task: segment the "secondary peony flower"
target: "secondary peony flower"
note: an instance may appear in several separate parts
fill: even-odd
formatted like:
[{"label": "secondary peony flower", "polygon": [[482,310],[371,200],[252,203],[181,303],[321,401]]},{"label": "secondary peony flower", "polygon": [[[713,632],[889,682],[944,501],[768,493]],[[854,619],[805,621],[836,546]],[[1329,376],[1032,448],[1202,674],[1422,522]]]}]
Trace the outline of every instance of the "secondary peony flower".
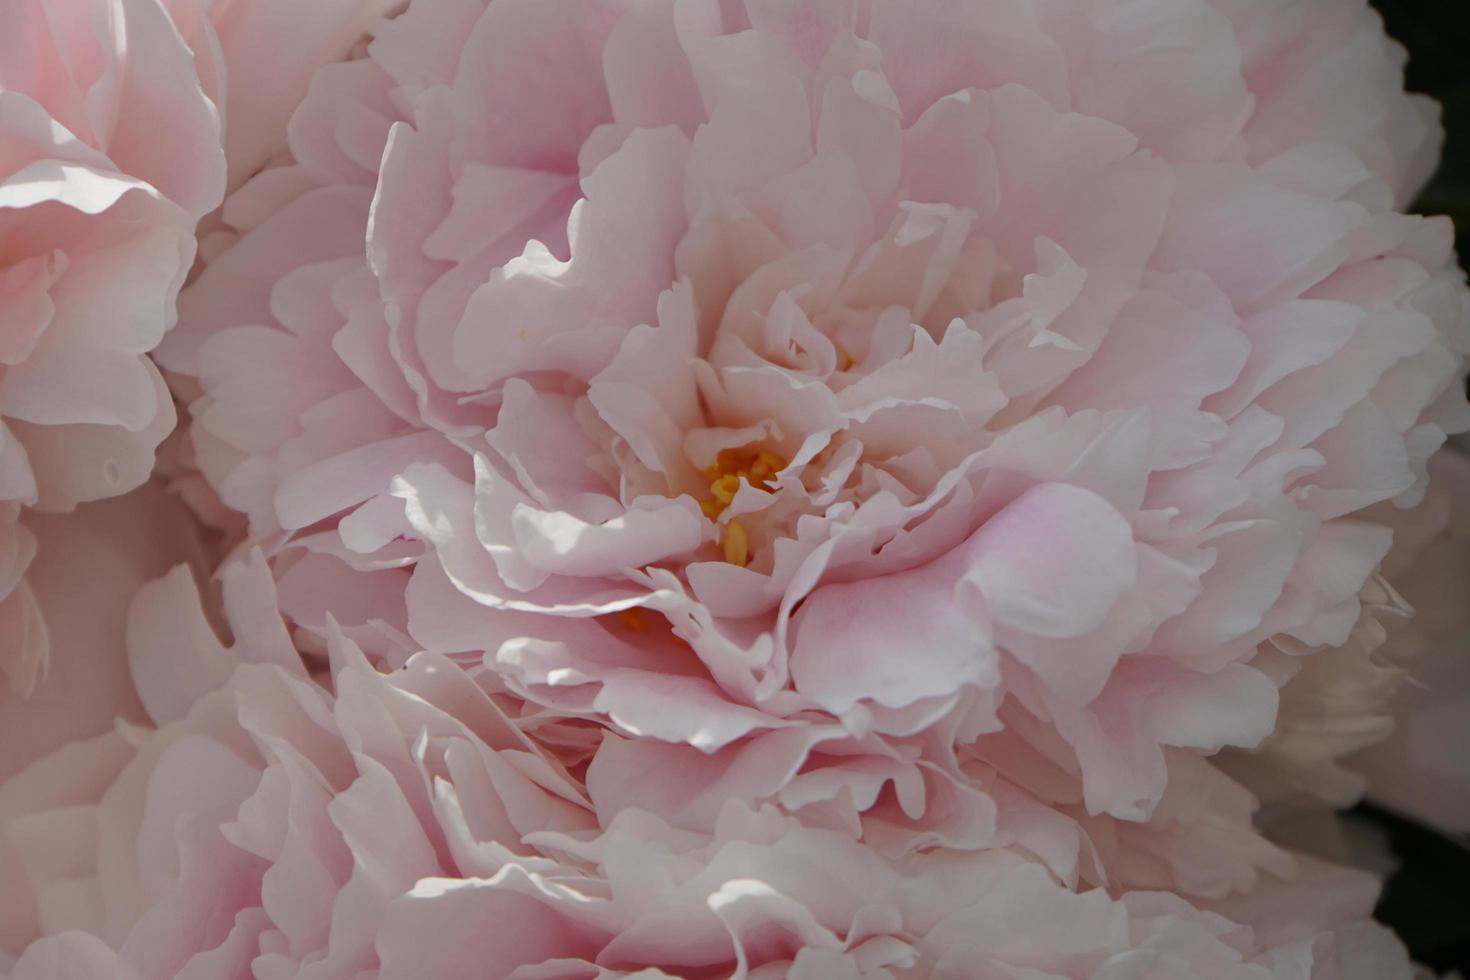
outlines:
[{"label": "secondary peony flower", "polygon": [[[175,423],[172,401],[159,373],[145,357],[173,322],[175,298],[194,257],[193,221],[216,204],[224,188],[217,116],[199,87],[190,52],[178,38],[164,10],[152,1],[119,4],[114,16],[92,21],[87,3],[66,9],[26,0],[0,10],[0,338],[0,637],[0,665],[12,690],[30,693],[46,668],[47,630],[24,574],[35,553],[35,536],[23,525],[21,507],[61,510],[126,491],[147,479],[156,447]],[[125,56],[129,50],[149,50],[146,63]]]},{"label": "secondary peony flower", "polygon": [[1368,515],[1394,530],[1394,545],[1373,581],[1363,591],[1363,613],[1346,644],[1305,659],[1285,650],[1262,651],[1255,663],[1282,683],[1281,707],[1272,736],[1253,753],[1228,752],[1221,765],[1266,802],[1281,802],[1306,794],[1337,807],[1351,806],[1369,792],[1389,798],[1411,813],[1447,827],[1465,827],[1465,817],[1456,815],[1456,799],[1470,799],[1470,775],[1451,747],[1463,741],[1454,730],[1465,685],[1457,682],[1464,658],[1457,644],[1465,624],[1458,593],[1464,563],[1466,458],[1462,451],[1448,448],[1430,461],[1431,484],[1424,501],[1410,509],[1376,506]]},{"label": "secondary peony flower", "polygon": [[1233,902],[1231,919],[1160,892],[1071,891],[1035,862],[1005,850],[963,854],[940,848],[890,861],[837,829],[807,826],[773,808],[726,803],[710,832],[683,831],[635,807],[599,827],[580,780],[541,747],[546,719],[517,721],[503,709],[514,701],[434,652],[420,652],[403,669],[381,673],[340,632],[329,635],[331,677],[310,672],[290,645],[265,564],[258,558],[223,568],[224,609],[235,640],[227,649],[213,636],[186,568],[143,588],[133,606],[127,631],[132,677],[150,722],[74,743],[39,761],[0,789],[0,834],[13,850],[1,868],[2,955],[13,980],[143,980],[260,977],[444,980],[469,976],[548,980],[721,976],[815,980],[1023,976],[1043,980],[1163,977],[1217,980],[1408,980],[1410,968],[1397,941],[1366,919],[1377,888],[1368,876],[1306,861],[1287,880]]},{"label": "secondary peony flower", "polygon": [[1396,690],[1393,702],[1378,709],[1390,711],[1395,723],[1391,738],[1349,759],[1347,764],[1365,775],[1368,794],[1376,802],[1457,835],[1470,835],[1470,761],[1457,748],[1470,739],[1470,660],[1465,653],[1470,624],[1461,586],[1470,572],[1470,460],[1461,452],[1446,452],[1436,458],[1437,477],[1445,491],[1436,502],[1440,519],[1409,531],[1409,547],[1390,557],[1388,570],[1414,612],[1414,618],[1390,638],[1385,654],[1411,679]]},{"label": "secondary peony flower", "polygon": [[264,172],[225,205],[239,236],[190,288],[161,362],[198,380],[191,435],[202,471],[271,557],[287,613],[322,645],[336,620],[367,650],[396,666],[419,648],[455,656],[478,682],[515,696],[523,716],[571,725],[563,761],[587,764],[587,791],[603,826],[635,807],[687,833],[711,834],[730,798],[846,831],[894,858],[928,846],[1025,848],[1065,879],[1216,894],[1247,887],[1283,858],[1250,831],[1251,798],[1199,757],[1264,741],[1276,723],[1281,660],[1348,643],[1392,534],[1361,514],[1375,504],[1414,505],[1444,434],[1470,426],[1460,380],[1470,337],[1448,222],[1396,213],[1424,176],[1439,139],[1431,109],[1400,91],[1401,54],[1362,3],[876,2],[618,3],[412,2],[353,61],[323,69],[291,125],[291,162]]},{"label": "secondary peony flower", "polygon": [[[148,478],[156,449],[175,423],[174,404],[159,372],[146,357],[175,321],[177,295],[195,258],[195,223],[220,203],[228,170],[250,173],[284,142],[285,117],[315,66],[343,55],[383,5],[362,0],[315,3],[308,18],[295,3],[178,2],[166,5],[158,0],[84,0],[59,5],[48,0],[16,0],[0,9],[0,351],[0,668],[17,691],[29,691],[44,671],[47,655],[46,629],[22,576],[35,548],[20,508],[60,511],[131,490]],[[228,129],[221,128],[227,78],[231,86]],[[282,72],[275,60],[290,54],[292,67]]]}]

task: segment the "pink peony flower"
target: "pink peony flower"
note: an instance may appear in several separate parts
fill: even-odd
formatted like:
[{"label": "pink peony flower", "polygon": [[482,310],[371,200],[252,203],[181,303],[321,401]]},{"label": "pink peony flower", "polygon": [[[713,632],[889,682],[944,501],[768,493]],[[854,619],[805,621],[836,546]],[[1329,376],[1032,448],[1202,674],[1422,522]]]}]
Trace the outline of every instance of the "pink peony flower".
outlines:
[{"label": "pink peony flower", "polygon": [[[0,219],[5,246],[0,264],[0,537],[0,666],[13,690],[30,693],[45,670],[48,652],[46,627],[24,574],[35,553],[35,535],[21,523],[21,507],[62,510],[129,490],[148,478],[155,448],[174,423],[173,404],[157,369],[145,358],[174,320],[174,300],[194,257],[193,220],[216,204],[224,188],[217,116],[197,84],[191,56],[156,3],[126,2],[105,18],[106,5],[72,5],[68,10],[25,0],[0,10]],[[142,47],[152,52],[145,65],[125,54]],[[161,131],[153,122],[161,117],[172,123]]]},{"label": "pink peony flower", "polygon": [[[1410,531],[1403,553],[1389,556],[1394,583],[1414,610],[1414,617],[1390,638],[1384,654],[1409,677],[1394,693],[1394,699],[1378,710],[1391,713],[1394,723],[1392,735],[1346,761],[1364,776],[1368,796],[1377,803],[1456,835],[1470,835],[1470,760],[1460,748],[1470,740],[1470,659],[1465,654],[1470,628],[1462,587],[1470,567],[1470,461],[1462,451],[1445,451],[1430,465],[1444,490],[1435,504],[1441,520]],[[1434,535],[1424,541],[1425,530]]]},{"label": "pink peony flower", "polygon": [[[166,5],[156,0],[84,0],[60,5],[42,0],[17,0],[0,10],[0,227],[6,245],[0,257],[0,538],[0,668],[16,691],[32,690],[47,661],[46,629],[23,577],[35,543],[19,517],[22,506],[57,512],[128,491],[148,479],[156,449],[176,421],[171,397],[148,354],[175,321],[177,294],[195,258],[194,224],[220,203],[228,171],[250,173],[284,142],[285,117],[317,65],[342,56],[384,5],[363,0],[316,3],[306,18],[295,3],[179,2]],[[289,54],[292,68],[280,71],[274,59]]]},{"label": "pink peony flower", "polygon": [[[1307,795],[1337,807],[1351,806],[1367,792],[1388,793],[1400,808],[1421,817],[1433,811],[1432,824],[1465,825],[1465,817],[1454,817],[1450,800],[1467,785],[1463,763],[1444,748],[1461,742],[1453,730],[1440,730],[1460,714],[1454,704],[1465,688],[1454,680],[1463,658],[1454,642],[1463,619],[1457,593],[1463,554],[1463,508],[1455,503],[1464,490],[1467,467],[1464,453],[1450,448],[1430,460],[1431,485],[1424,501],[1409,510],[1380,505],[1367,513],[1394,531],[1394,546],[1363,593],[1363,613],[1346,643],[1306,659],[1286,651],[1262,651],[1255,663],[1283,685],[1275,731],[1254,752],[1226,752],[1221,765],[1266,802],[1283,802]],[[1363,768],[1367,758],[1384,760]]]},{"label": "pink peony flower", "polygon": [[1361,512],[1420,500],[1429,455],[1469,420],[1460,383],[1470,340],[1448,221],[1398,215],[1438,146],[1432,110],[1400,92],[1401,55],[1361,3],[922,3],[572,4],[461,0],[408,6],[355,60],[320,71],[291,126],[292,162],[261,173],[225,206],[240,236],[189,289],[161,362],[199,380],[191,434],[202,471],[272,557],[287,613],[323,646],[334,618],[368,651],[398,665],[418,648],[454,655],[480,683],[519,697],[523,716],[580,723],[564,761],[590,761],[586,786],[603,826],[634,806],[685,832],[709,834],[730,798],[852,833],[892,857],[933,845],[1023,847],[1066,879],[1219,894],[1249,886],[1283,857],[1250,830],[1251,797],[1198,757],[1268,738],[1290,663],[1351,641],[1392,534]]},{"label": "pink peony flower", "polygon": [[[149,173],[153,159],[138,160],[136,177],[102,151],[112,148],[107,140],[88,134],[101,148],[80,140],[25,89],[6,79],[0,97],[5,150],[2,185],[7,248],[3,277],[6,317],[0,407],[5,426],[4,489],[6,500],[64,510],[79,502],[111,496],[142,483],[151,469],[154,449],[173,424],[173,407],[156,369],[142,356],[157,344],[174,319],[173,302],[194,255],[193,216],[147,180],[167,185],[168,173]],[[184,117],[191,108],[208,119],[211,107],[201,96],[191,104],[188,87],[170,87],[172,104],[159,105],[157,112]],[[144,23],[167,38],[171,29],[164,13],[139,3],[146,15],[122,22],[130,27]],[[198,146],[164,148],[171,157],[202,157],[207,168],[208,152]],[[159,60],[170,53],[187,65],[187,48],[157,44]],[[22,24],[6,23],[3,33],[6,38],[27,38]],[[5,16],[12,21],[28,9],[26,4],[7,6]],[[109,77],[104,91],[120,102],[119,83]],[[220,191],[201,190],[206,211]],[[35,57],[65,55],[38,45]],[[187,197],[192,188],[180,186],[175,192]],[[7,72],[18,61],[5,58]]]},{"label": "pink peony flower", "polygon": [[[1413,722],[1373,754],[1406,671],[1453,680],[1459,668],[1434,654],[1461,625],[1440,596],[1460,533],[1445,503],[1465,461],[1433,453],[1470,422],[1463,386],[1470,308],[1446,221],[1401,215],[1440,146],[1434,107],[1401,91],[1402,56],[1360,0],[861,0],[322,0],[306,9],[288,0],[20,0],[0,12],[0,379],[0,948],[0,975],[16,980],[610,978],[1410,980],[1405,949],[1371,919],[1377,878],[1289,849],[1293,828],[1255,820],[1258,805],[1374,798],[1457,830],[1464,779],[1422,749],[1458,712],[1421,695]],[[164,450],[174,410],[152,350],[191,421]],[[202,594],[210,547],[231,552]],[[184,505],[219,533],[206,548]]]},{"label": "pink peony flower", "polygon": [[[401,670],[379,673],[340,632],[329,637],[331,678],[311,673],[291,647],[265,563],[258,558],[223,568],[224,608],[234,640],[228,649],[215,638],[183,566],[139,592],[127,628],[130,674],[149,720],[71,744],[0,787],[0,833],[11,849],[0,869],[5,916],[0,948],[14,980],[268,977],[445,980],[468,976],[548,980],[720,976],[806,979],[1199,977],[1205,980],[1391,980],[1410,976],[1401,946],[1366,918],[1376,890],[1368,876],[1307,862],[1288,880],[1233,902],[1231,919],[1165,893],[1072,892],[1037,863],[1003,850],[964,854],[941,848],[889,860],[839,830],[805,825],[775,809],[728,801],[706,833],[683,830],[634,807],[599,827],[581,781],[544,750],[546,720],[518,720],[504,710],[512,699],[433,652],[420,652]],[[1313,897],[1283,917],[1283,902]]]}]

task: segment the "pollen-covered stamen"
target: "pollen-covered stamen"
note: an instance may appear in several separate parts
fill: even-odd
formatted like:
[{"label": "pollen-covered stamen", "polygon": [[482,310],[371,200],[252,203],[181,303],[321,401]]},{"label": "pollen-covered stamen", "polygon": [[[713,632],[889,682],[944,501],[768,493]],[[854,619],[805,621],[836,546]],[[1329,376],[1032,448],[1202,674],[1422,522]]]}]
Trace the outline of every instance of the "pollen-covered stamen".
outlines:
[{"label": "pollen-covered stamen", "polygon": [[[700,501],[701,511],[712,520],[717,520],[733,500],[744,482],[768,494],[774,489],[775,477],[789,465],[784,458],[767,450],[722,450],[717,456],[715,464],[704,471],[704,476],[710,480],[709,497]],[[746,565],[749,559],[749,534],[738,521],[731,520],[724,526],[722,544],[725,561],[742,566]]]},{"label": "pollen-covered stamen", "polygon": [[726,526],[723,547],[724,558],[727,562],[744,567],[749,561],[749,541],[747,532],[738,520],[731,520]]},{"label": "pollen-covered stamen", "polygon": [[704,471],[705,477],[710,480],[709,497],[701,501],[701,510],[712,519],[717,518],[733,500],[743,481],[764,492],[773,490],[775,477],[789,465],[785,459],[769,451],[722,450],[718,455],[715,464]]},{"label": "pollen-covered stamen", "polygon": [[722,508],[729,505],[738,491],[742,477],[735,474],[727,474],[714,479],[710,485],[711,498]]}]

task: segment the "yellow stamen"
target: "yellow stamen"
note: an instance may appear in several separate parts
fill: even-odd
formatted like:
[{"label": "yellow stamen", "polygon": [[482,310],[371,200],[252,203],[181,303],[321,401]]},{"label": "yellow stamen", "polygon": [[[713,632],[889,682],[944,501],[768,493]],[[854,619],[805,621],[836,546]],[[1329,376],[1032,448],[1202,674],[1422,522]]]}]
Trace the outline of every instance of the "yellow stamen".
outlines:
[{"label": "yellow stamen", "polygon": [[722,450],[717,456],[716,464],[706,469],[703,473],[709,481],[710,499],[698,501],[702,511],[710,520],[715,520],[731,505],[743,482],[769,493],[774,487],[774,477],[788,466],[786,459],[772,452],[761,450],[752,455],[750,451]]},{"label": "yellow stamen", "polygon": [[710,490],[713,498],[721,504],[728,505],[733,499],[740,486],[741,481],[739,476],[734,474],[727,474],[711,482]]},{"label": "yellow stamen", "polygon": [[755,460],[750,469],[750,474],[759,482],[763,484],[767,483],[769,478],[774,476],[787,466],[787,461],[775,454],[768,451],[762,450],[757,455]]},{"label": "yellow stamen", "polygon": [[725,560],[733,564],[744,567],[748,563],[749,553],[749,541],[746,531],[738,521],[732,520],[727,524],[723,546]]}]

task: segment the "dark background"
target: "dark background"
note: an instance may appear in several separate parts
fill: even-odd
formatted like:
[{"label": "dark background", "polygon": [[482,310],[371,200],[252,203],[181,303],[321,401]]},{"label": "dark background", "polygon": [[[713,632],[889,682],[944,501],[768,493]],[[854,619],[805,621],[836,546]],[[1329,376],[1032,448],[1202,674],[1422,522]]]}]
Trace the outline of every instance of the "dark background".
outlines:
[{"label": "dark background", "polygon": [[1427,213],[1447,214],[1456,220],[1462,264],[1470,265],[1470,165],[1470,0],[1369,0],[1383,16],[1388,33],[1408,48],[1407,88],[1431,95],[1442,104],[1446,139],[1441,170],[1421,196],[1417,209]]},{"label": "dark background", "polygon": [[[1388,32],[1409,49],[1408,88],[1434,96],[1442,103],[1446,138],[1442,168],[1418,201],[1416,211],[1450,215],[1456,222],[1458,247],[1462,265],[1470,267],[1470,0],[1371,0],[1384,17]],[[1470,849],[1368,806],[1360,806],[1352,815],[1377,825],[1387,835],[1402,865],[1389,881],[1378,910],[1378,916],[1400,934],[1417,960],[1438,970],[1460,969],[1470,975]]]}]

